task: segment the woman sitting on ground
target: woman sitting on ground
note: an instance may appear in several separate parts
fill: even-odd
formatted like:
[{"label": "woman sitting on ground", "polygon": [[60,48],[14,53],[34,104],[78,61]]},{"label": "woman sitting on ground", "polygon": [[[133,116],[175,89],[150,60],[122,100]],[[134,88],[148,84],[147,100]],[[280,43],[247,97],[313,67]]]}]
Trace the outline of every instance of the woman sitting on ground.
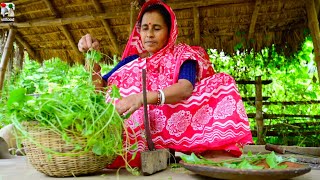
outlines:
[{"label": "woman sitting on ground", "polygon": [[[123,98],[116,102],[116,108],[119,114],[131,113],[131,116],[124,122],[130,135],[128,137],[124,136],[124,149],[137,143],[137,149],[130,149],[127,153],[127,158],[131,166],[140,167],[140,152],[148,149],[145,137],[145,132],[143,122],[143,114],[142,75],[142,68],[147,70],[147,89],[148,109],[152,139],[157,149],[162,148],[172,149],[179,152],[188,153],[192,152],[203,155],[215,154],[215,152],[224,152],[233,156],[240,156],[242,147],[253,142],[246,112],[238,90],[234,80],[231,76],[224,73],[215,73],[206,53],[201,47],[190,46],[185,44],[175,44],[178,33],[176,17],[172,9],[161,1],[157,0],[150,0],[144,4],[139,14],[137,22],[124,51],[122,60],[115,68],[105,75],[101,76],[99,65],[95,63],[93,77],[97,89],[112,85],[117,85]],[[99,43],[87,33],[79,42],[79,50],[84,52],[91,48],[98,49]],[[122,157],[118,157],[110,167],[120,167],[125,165]],[[132,160],[132,156],[137,152],[136,156]]]}]

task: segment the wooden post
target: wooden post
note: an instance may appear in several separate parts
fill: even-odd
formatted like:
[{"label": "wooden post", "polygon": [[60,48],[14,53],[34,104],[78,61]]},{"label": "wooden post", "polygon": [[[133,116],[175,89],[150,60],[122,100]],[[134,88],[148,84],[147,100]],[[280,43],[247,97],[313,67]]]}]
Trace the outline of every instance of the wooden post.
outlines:
[{"label": "wooden post", "polygon": [[135,5],[132,1],[131,3],[130,10],[130,23],[129,36],[129,38],[131,34],[135,24],[136,19],[135,21],[136,14],[135,11]]},{"label": "wooden post", "polygon": [[320,0],[315,0],[315,6],[317,15],[319,15],[320,5]]},{"label": "wooden post", "polygon": [[18,42],[16,42],[17,46],[15,53],[16,64],[15,65],[17,71],[15,73],[17,74],[22,70],[24,58],[24,49],[23,45]]},{"label": "wooden post", "polygon": [[264,136],[263,134],[264,124],[262,110],[262,99],[263,101],[262,94],[262,85],[261,76],[257,76],[255,80],[255,91],[256,95],[255,99],[256,111],[256,118],[255,116],[257,129],[258,144],[265,144],[264,140]]},{"label": "wooden post", "polygon": [[314,47],[315,59],[316,64],[318,73],[318,80],[320,84],[320,39],[319,22],[317,16],[316,7],[315,9],[315,4],[314,0],[309,0],[306,2],[306,6],[308,18],[308,24],[310,29]]},{"label": "wooden post", "polygon": [[36,52],[27,41],[23,40],[25,39],[17,33],[16,32],[15,37],[16,41],[22,45],[26,50],[31,58],[35,60],[40,63],[42,63],[43,60],[39,58]]},{"label": "wooden post", "polygon": [[194,41],[194,45],[200,45],[200,22],[199,17],[200,19],[199,8],[197,7],[193,7],[193,11],[194,23],[194,34],[195,32],[194,36],[195,34]]},{"label": "wooden post", "polygon": [[11,52],[8,53],[9,55],[7,66],[5,73],[6,72],[5,78],[6,77],[7,79],[11,79],[11,75],[14,69],[14,53],[15,55],[14,50],[14,45],[13,48],[12,47]]},{"label": "wooden post", "polygon": [[10,27],[9,33],[4,49],[1,59],[0,70],[0,96],[2,95],[2,91],[5,78],[5,74],[9,58],[12,51],[14,38],[16,30],[17,29],[11,28]]},{"label": "wooden post", "polygon": [[8,31],[6,30],[2,30],[1,33],[0,45],[0,49],[1,55],[4,50],[4,48],[8,35]]},{"label": "wooden post", "polygon": [[260,11],[261,1],[262,0],[256,0],[255,5],[255,7],[252,15],[251,20],[248,36],[249,46],[251,46],[250,42],[253,37],[255,31],[256,21],[257,23],[258,12]]}]

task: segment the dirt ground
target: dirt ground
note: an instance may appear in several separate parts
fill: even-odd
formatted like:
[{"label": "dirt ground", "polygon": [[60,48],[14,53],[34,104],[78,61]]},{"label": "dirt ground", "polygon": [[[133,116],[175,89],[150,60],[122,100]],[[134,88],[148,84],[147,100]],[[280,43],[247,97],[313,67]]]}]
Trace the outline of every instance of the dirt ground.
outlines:
[{"label": "dirt ground", "polygon": [[[102,173],[96,174],[96,175],[77,177],[79,179],[86,179],[90,180],[103,179],[113,179],[126,180],[137,179],[168,180],[201,180],[210,179],[207,177],[198,175],[194,173],[183,168],[170,168],[170,167],[165,170],[149,176],[136,176],[132,175],[125,170],[121,170],[118,172],[115,170],[107,170]],[[54,180],[52,179],[57,179],[61,180],[62,178],[49,177],[35,170],[32,165],[28,163],[27,158],[22,156],[18,156],[11,159],[0,159],[0,180],[30,180],[28,179],[36,180],[49,179]],[[292,179],[294,180],[318,180],[320,176],[320,170],[311,170],[311,172]],[[70,179],[69,177],[65,179]]]},{"label": "dirt ground", "polygon": [[[82,179],[94,180],[97,179],[121,179],[128,180],[137,179],[168,180],[201,180],[210,179],[206,176],[202,176],[181,167],[177,168],[169,167],[165,170],[149,176],[135,176],[131,174],[124,169],[118,171],[116,170],[105,170],[101,172],[94,175],[77,177],[75,178]],[[8,159],[0,159],[0,180],[27,180],[31,179],[33,180],[52,179],[57,179],[61,180],[63,178],[56,178],[47,176],[36,170],[27,160],[26,156],[15,156],[14,158]],[[302,156],[295,156],[300,159],[304,162],[306,161],[314,165],[315,169],[313,169],[309,172],[303,175],[291,179],[294,180],[318,180],[320,176],[320,168],[317,167],[320,163],[320,147],[302,148],[289,146],[291,147],[283,147],[285,148],[294,151],[302,153],[313,154],[316,158],[312,157]],[[244,153],[250,151],[255,154],[256,153],[270,153],[261,145],[252,145],[244,147]],[[240,177],[236,176],[236,180],[242,179],[249,180],[253,180],[242,176]],[[175,156],[178,156],[182,154],[176,153]],[[261,179],[271,179],[267,177],[265,177]],[[64,178],[69,179],[74,177]],[[273,180],[277,179],[275,176]]]}]

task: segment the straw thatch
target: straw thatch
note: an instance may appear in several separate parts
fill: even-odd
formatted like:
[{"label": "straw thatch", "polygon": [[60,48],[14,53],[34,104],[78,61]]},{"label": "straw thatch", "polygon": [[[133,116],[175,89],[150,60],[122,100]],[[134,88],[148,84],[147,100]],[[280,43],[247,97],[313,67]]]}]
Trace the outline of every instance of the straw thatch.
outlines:
[{"label": "straw thatch", "polygon": [[[179,42],[184,42],[193,45],[200,45],[206,48],[214,48],[230,53],[234,52],[235,48],[253,48],[257,51],[264,47],[274,44],[287,52],[291,53],[298,49],[308,30],[308,21],[305,0],[191,0],[167,0],[166,2],[173,8],[177,16],[179,27]],[[101,51],[111,56],[115,54],[121,55],[140,7],[139,2],[134,0],[17,0],[13,0],[15,7],[15,23],[0,23],[0,29],[6,30],[12,27],[17,29],[15,39],[22,44],[32,58],[40,61],[54,57],[58,57],[69,62],[79,62],[83,61],[83,55],[77,49],[77,41],[88,32],[99,40],[101,44]],[[317,12],[319,8],[318,0],[315,1]]]}]

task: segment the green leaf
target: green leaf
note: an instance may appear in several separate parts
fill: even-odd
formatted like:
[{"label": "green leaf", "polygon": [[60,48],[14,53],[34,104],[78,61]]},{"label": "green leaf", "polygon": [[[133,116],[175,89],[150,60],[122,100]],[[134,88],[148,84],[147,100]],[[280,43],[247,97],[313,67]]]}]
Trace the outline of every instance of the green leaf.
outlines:
[{"label": "green leaf", "polygon": [[196,164],[200,164],[202,163],[201,159],[200,159],[193,153],[190,155],[186,155],[184,154],[180,156],[183,161],[189,163]]},{"label": "green leaf", "polygon": [[309,95],[311,98],[312,99],[317,99],[317,94],[314,92],[310,92]]},{"label": "green leaf", "polygon": [[124,119],[128,119],[131,115],[133,113],[128,113],[123,116],[121,117]]},{"label": "green leaf", "polygon": [[234,46],[234,50],[236,51],[242,48],[243,47],[243,43],[239,43]]},{"label": "green leaf", "polygon": [[273,150],[271,153],[267,155],[266,160],[267,164],[269,165],[270,169],[274,169],[278,166],[277,157],[275,153],[274,152]]},{"label": "green leaf", "polygon": [[236,36],[240,37],[242,34],[242,32],[240,31],[236,31],[235,34]]},{"label": "green leaf", "polygon": [[236,166],[237,168],[242,169],[264,169],[262,168],[264,167],[260,166],[251,165],[246,159],[244,160]]},{"label": "green leaf", "polygon": [[20,103],[18,104],[22,103],[21,104],[26,101],[26,89],[22,88],[18,88],[20,89],[13,90],[10,94],[10,96],[7,102],[7,106],[9,107],[12,106],[13,103]]},{"label": "green leaf", "polygon": [[93,134],[93,132],[92,128],[87,129],[84,133],[84,136],[89,136]]},{"label": "green leaf", "polygon": [[85,54],[85,58],[92,61],[93,60],[95,62],[99,62],[102,58],[102,57],[101,53],[95,50],[88,50],[90,51]]},{"label": "green leaf", "polygon": [[119,88],[118,88],[114,85],[113,84],[111,88],[113,88],[111,90],[110,97],[115,98],[121,98],[120,92]]},{"label": "green leaf", "polygon": [[136,158],[137,152],[137,151],[133,153],[131,160],[134,160]]},{"label": "green leaf", "polygon": [[82,146],[78,144],[75,144],[74,147],[75,150],[81,150],[82,148]]},{"label": "green leaf", "polygon": [[236,164],[228,163],[223,163],[223,167],[230,168],[237,168],[237,165]]},{"label": "green leaf", "polygon": [[138,149],[138,145],[139,144],[135,143],[130,147],[130,150],[137,150]]},{"label": "green leaf", "polygon": [[98,143],[94,144],[92,151],[96,154],[98,155],[102,155],[103,153],[102,152],[102,148],[103,150],[101,143],[100,142],[96,142]]},{"label": "green leaf", "polygon": [[76,129],[78,132],[82,132],[83,131],[83,127],[82,124],[78,123],[76,123]]},{"label": "green leaf", "polygon": [[287,165],[283,164],[284,165],[279,165],[274,168],[275,169],[286,169],[287,167]]},{"label": "green leaf", "polygon": [[67,143],[71,141],[70,135],[69,137],[68,134],[64,133],[62,134],[62,138],[66,143],[67,141]]}]

